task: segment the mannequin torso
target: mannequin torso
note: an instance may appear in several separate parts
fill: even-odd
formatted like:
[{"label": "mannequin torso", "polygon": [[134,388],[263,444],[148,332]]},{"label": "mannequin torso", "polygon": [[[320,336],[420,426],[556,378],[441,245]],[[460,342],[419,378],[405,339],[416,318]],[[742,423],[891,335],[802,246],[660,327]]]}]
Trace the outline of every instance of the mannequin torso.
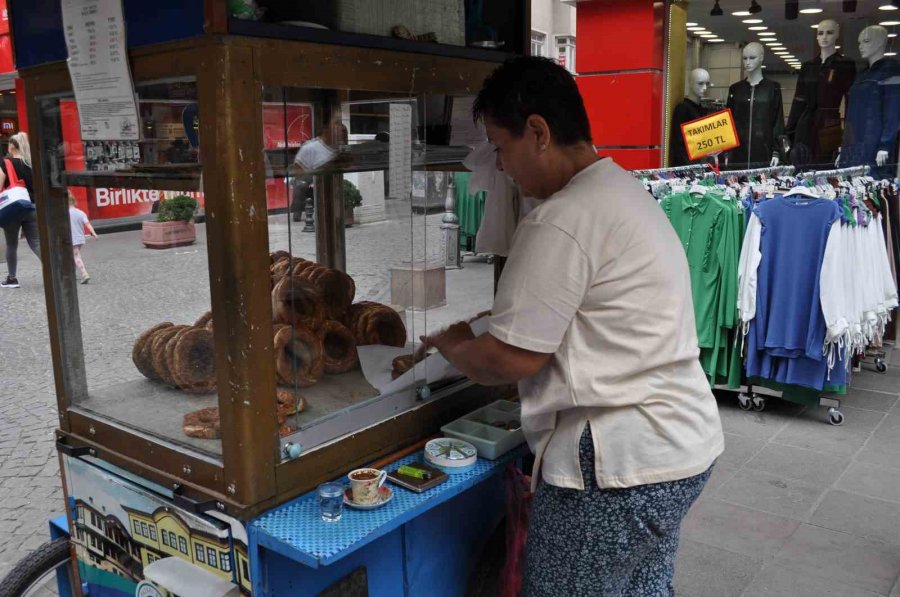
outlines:
[{"label": "mannequin torso", "polygon": [[784,133],[783,108],[780,85],[769,79],[764,78],[762,73],[763,53],[762,45],[752,42],[743,49],[743,63],[747,78],[730,86],[727,106],[732,112],[741,146],[729,152],[728,165],[732,167],[747,168],[778,164],[781,156],[780,143]]},{"label": "mannequin torso", "polygon": [[869,64],[868,68],[860,72],[851,88],[845,128],[841,151],[838,163],[842,167],[868,164],[872,169],[872,175],[881,178],[894,178],[895,172],[897,131],[900,124],[900,64],[895,59],[884,56],[888,33],[883,27],[873,26],[865,29],[860,35],[859,42],[860,54]]},{"label": "mannequin torso", "polygon": [[709,83],[710,77],[708,72],[702,69],[695,69],[690,76],[687,97],[674,108],[671,119],[669,149],[669,158],[668,162],[670,166],[683,166],[692,163],[689,158],[681,130],[681,125],[706,115],[707,111],[701,107],[701,102]]}]

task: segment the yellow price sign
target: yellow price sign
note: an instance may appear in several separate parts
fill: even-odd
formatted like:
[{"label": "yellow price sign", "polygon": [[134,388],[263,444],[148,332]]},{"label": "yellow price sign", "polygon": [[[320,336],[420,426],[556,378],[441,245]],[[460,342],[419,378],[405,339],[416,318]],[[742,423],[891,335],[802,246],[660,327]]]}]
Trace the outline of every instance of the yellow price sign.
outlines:
[{"label": "yellow price sign", "polygon": [[732,114],[729,108],[680,125],[682,134],[690,161],[695,160],[706,156],[718,154],[740,146]]}]

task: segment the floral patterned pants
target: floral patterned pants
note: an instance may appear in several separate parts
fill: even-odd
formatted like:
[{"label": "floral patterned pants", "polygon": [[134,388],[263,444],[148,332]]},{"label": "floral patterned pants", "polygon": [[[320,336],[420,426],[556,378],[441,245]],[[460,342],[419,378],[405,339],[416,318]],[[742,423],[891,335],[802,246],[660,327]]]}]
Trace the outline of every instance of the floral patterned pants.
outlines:
[{"label": "floral patterned pants", "polygon": [[594,451],[590,429],[588,425],[580,438],[579,453],[585,491],[555,487],[541,481],[536,492],[526,546],[526,566],[523,594],[528,597],[579,596],[606,597],[665,597],[674,595],[673,576],[682,519],[700,494],[713,468],[696,476],[680,480],[621,489],[601,489],[597,487],[594,466]]}]

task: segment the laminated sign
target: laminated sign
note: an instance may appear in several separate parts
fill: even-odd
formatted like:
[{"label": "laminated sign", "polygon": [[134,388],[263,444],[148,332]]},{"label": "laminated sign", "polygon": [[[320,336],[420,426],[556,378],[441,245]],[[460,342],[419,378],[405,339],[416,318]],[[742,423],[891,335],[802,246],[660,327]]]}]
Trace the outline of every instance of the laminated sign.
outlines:
[{"label": "laminated sign", "polygon": [[692,161],[707,156],[714,155],[741,146],[737,135],[732,114],[729,108],[680,125],[689,158]]}]

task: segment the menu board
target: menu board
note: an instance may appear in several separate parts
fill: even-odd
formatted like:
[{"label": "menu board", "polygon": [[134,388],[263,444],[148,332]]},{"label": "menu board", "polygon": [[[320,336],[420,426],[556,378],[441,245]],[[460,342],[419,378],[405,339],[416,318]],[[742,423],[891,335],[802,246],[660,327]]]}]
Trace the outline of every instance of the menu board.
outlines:
[{"label": "menu board", "polygon": [[78,107],[82,139],[86,141],[139,140],[138,112],[127,57],[123,12],[121,0],[62,0],[62,10],[68,56],[68,66]]}]

